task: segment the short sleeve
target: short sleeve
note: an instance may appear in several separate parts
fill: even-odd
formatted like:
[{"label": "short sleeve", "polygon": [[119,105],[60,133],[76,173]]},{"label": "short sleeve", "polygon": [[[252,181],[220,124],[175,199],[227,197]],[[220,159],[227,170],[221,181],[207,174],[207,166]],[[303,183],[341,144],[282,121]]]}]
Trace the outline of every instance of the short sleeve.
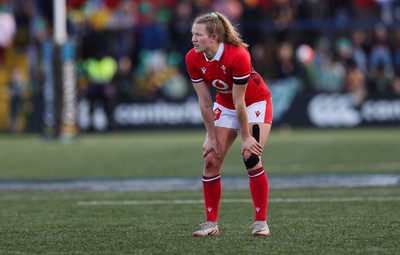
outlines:
[{"label": "short sleeve", "polygon": [[252,68],[251,65],[251,60],[249,52],[244,47],[240,47],[237,52],[232,61],[232,75],[233,83],[240,85],[240,84],[244,84],[248,83],[248,82]]},{"label": "short sleeve", "polygon": [[195,83],[197,83],[203,81],[203,79],[201,75],[199,74],[198,70],[195,65],[195,53],[194,55],[192,50],[186,54],[186,56],[185,61],[187,70],[192,82]]}]

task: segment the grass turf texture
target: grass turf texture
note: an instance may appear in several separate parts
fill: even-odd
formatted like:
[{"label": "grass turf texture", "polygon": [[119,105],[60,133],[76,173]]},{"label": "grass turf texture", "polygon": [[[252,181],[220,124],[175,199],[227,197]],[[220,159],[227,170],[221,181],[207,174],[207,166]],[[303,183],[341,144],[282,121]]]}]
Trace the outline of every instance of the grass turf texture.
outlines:
[{"label": "grass turf texture", "polygon": [[[201,131],[159,132],[145,132],[123,133],[103,135],[81,135],[74,144],[62,144],[56,141],[46,142],[36,135],[26,135],[0,136],[0,152],[1,164],[0,179],[87,178],[125,178],[148,177],[200,176],[202,171],[202,160],[201,147],[204,141],[205,132]],[[297,130],[293,132],[281,132],[273,129],[264,151],[263,161],[269,174],[336,173],[400,173],[400,131],[396,129],[349,129],[345,130]],[[222,172],[225,175],[243,175],[245,170],[240,153],[240,137],[227,156]]]},{"label": "grass turf texture", "polygon": [[[167,203],[175,199],[202,200],[201,191],[191,192],[134,193],[124,192],[105,193],[61,192],[56,193],[0,192],[0,254],[398,254],[400,233],[400,188],[370,188],[366,189],[330,189],[270,190],[269,219],[272,235],[268,238],[255,238],[250,236],[253,213],[250,202],[222,203],[220,213],[220,237],[194,239],[190,235],[204,219],[203,203],[185,204]],[[46,142],[36,135],[0,135],[1,179],[115,178],[195,176],[200,178],[202,167],[201,146],[204,140],[205,131],[183,131],[179,132],[141,132],[101,135],[83,135],[73,144],[62,144],[56,141]],[[345,130],[296,130],[292,133],[273,130],[265,150],[263,160],[269,174],[338,173],[400,173],[400,133],[398,129],[349,129]],[[223,175],[245,175],[244,166],[240,156],[240,142],[239,138],[228,155],[223,169]],[[140,205],[80,205],[80,201],[145,201],[164,200],[166,204]],[[250,198],[249,191],[223,191],[223,199]],[[279,198],[317,198],[317,202],[280,202]],[[328,198],[345,198],[330,202]],[[366,200],[352,198],[379,198]]]},{"label": "grass turf texture", "polygon": [[[251,203],[221,203],[220,212],[220,237],[192,238],[191,234],[204,219],[203,204],[174,204],[170,203],[150,205],[81,205],[80,201],[148,201],[161,200],[170,201],[174,199],[186,200],[201,199],[201,192],[93,193],[70,192],[66,193],[11,193],[3,192],[0,197],[0,254],[319,254],[398,254],[400,231],[400,188],[370,188],[366,189],[332,189],[274,190],[270,191],[269,220],[272,235],[268,237],[252,237],[250,233],[253,214]],[[250,198],[249,191],[226,191],[222,194],[224,199]],[[288,198],[294,199],[309,198],[319,198],[320,202],[278,202]],[[324,201],[330,198],[350,199],[355,197],[367,199],[355,201]],[[374,201],[366,198],[394,198],[398,200]]]}]

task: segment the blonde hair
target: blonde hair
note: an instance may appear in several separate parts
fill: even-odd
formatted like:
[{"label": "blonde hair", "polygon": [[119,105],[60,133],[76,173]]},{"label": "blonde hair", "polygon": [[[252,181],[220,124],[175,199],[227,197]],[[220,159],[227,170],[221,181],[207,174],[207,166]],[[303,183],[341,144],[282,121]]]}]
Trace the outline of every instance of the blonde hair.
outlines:
[{"label": "blonde hair", "polygon": [[205,14],[200,16],[195,19],[194,24],[205,24],[207,33],[211,35],[215,34],[220,42],[223,42],[235,46],[239,46],[243,45],[244,47],[248,48],[248,44],[244,43],[241,36],[237,30],[226,16],[218,12],[213,12]]}]

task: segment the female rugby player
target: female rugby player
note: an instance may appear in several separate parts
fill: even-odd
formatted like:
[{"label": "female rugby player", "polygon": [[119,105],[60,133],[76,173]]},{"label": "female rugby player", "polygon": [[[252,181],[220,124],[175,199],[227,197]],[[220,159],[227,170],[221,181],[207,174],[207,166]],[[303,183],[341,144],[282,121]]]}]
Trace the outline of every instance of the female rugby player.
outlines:
[{"label": "female rugby player", "polygon": [[[250,190],[253,202],[255,214],[252,235],[259,236],[269,236],[270,232],[267,223],[268,187],[268,179],[262,164],[261,155],[271,129],[273,111],[270,91],[258,73],[252,69],[250,54],[247,49],[248,45],[244,43],[236,29],[225,15],[217,12],[207,13],[196,18],[192,26],[192,42],[194,47],[186,54],[186,66],[197,95],[202,116],[206,130],[206,137],[202,148],[204,161],[204,165],[202,181],[206,215],[206,222],[201,224],[200,230],[194,232],[192,236],[214,236],[220,234],[217,223],[219,206],[221,195],[221,167],[229,149],[239,134],[241,138],[241,154],[248,173]],[[214,89],[218,92],[214,103],[210,88]]]}]

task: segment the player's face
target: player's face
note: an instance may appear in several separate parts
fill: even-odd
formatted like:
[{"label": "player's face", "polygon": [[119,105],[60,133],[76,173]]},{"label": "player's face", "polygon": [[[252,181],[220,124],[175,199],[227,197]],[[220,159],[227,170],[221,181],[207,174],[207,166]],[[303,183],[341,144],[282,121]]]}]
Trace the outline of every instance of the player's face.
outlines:
[{"label": "player's face", "polygon": [[194,24],[192,28],[192,42],[196,53],[206,52],[210,47],[211,42],[212,38],[207,34],[205,24]]}]

